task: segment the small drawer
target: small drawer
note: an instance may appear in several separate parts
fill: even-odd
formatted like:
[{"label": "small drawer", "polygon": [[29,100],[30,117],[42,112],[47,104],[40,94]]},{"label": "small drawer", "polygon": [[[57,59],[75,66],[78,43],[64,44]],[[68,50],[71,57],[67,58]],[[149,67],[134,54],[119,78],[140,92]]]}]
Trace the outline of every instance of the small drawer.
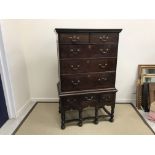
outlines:
[{"label": "small drawer", "polygon": [[80,43],[88,43],[89,41],[89,34],[87,33],[60,33],[59,36],[59,43],[69,43],[73,44]]},{"label": "small drawer", "polygon": [[89,45],[59,45],[59,47],[60,59],[69,58],[86,58],[91,56],[90,54],[90,50],[88,46]]},{"label": "small drawer", "polygon": [[98,73],[92,74],[94,73],[88,74],[84,74],[68,75],[61,75],[61,90],[64,91],[71,91],[84,90],[106,88],[113,88],[115,85],[115,72],[110,72],[106,73]]},{"label": "small drawer", "polygon": [[61,99],[61,107],[65,109],[66,110],[77,109],[77,111],[80,107],[80,101],[79,96],[67,96],[59,98]]},{"label": "small drawer", "polygon": [[100,106],[109,105],[115,104],[115,92],[111,92],[113,93],[104,93],[100,94]]},{"label": "small drawer", "polygon": [[97,105],[99,100],[98,99],[98,94],[89,94],[85,95],[81,95],[80,97],[80,100],[82,108],[85,108],[90,106],[91,107],[95,107],[95,105]]},{"label": "small drawer", "polygon": [[116,33],[91,33],[90,36],[90,43],[97,43],[102,44],[108,42],[117,43],[118,41],[118,36],[120,36]]}]

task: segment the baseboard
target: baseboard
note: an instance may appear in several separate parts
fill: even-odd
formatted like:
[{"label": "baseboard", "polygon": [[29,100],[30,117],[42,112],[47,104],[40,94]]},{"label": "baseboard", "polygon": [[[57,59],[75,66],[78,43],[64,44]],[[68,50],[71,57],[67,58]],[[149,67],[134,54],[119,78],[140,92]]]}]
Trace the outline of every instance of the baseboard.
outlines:
[{"label": "baseboard", "polygon": [[131,104],[136,105],[136,99],[116,99],[116,103],[133,103]]},{"label": "baseboard", "polygon": [[[59,102],[59,98],[32,98],[31,100],[36,103],[39,102],[51,102],[51,103],[55,102]],[[117,98],[116,103],[132,103],[134,106],[136,102],[136,99],[118,99]]]},{"label": "baseboard", "polygon": [[36,102],[34,103],[41,102],[51,102],[51,103],[55,102],[59,102],[59,98],[31,98],[31,101]]},{"label": "baseboard", "polygon": [[1,129],[0,127],[0,135],[10,135],[14,132],[24,119],[27,115],[33,108],[36,104],[36,103],[30,100],[28,100],[20,110],[19,109],[16,115],[16,118],[14,119],[9,119],[2,127]]},{"label": "baseboard", "polygon": [[30,99],[28,100],[27,100],[23,106],[17,111],[16,115],[17,119],[18,117],[22,117],[20,116],[26,113],[29,112],[29,111],[33,106],[36,102],[35,102]]}]

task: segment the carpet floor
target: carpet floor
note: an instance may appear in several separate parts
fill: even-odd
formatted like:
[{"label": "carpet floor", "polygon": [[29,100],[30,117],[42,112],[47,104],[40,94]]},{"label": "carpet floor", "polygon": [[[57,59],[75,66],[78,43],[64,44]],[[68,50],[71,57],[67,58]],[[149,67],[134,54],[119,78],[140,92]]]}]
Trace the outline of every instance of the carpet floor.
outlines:
[{"label": "carpet floor", "polygon": [[[83,124],[82,128],[78,126],[74,123],[66,125],[66,128],[63,130],[61,130],[60,125],[60,115],[58,112],[58,103],[38,103],[23,123],[16,131],[15,135],[153,135],[153,133],[150,129],[144,122],[135,110],[130,104],[116,104],[114,122],[112,123],[108,121],[99,121],[98,125],[96,125],[90,121]],[[91,109],[84,111],[85,115],[89,115],[91,113]],[[68,117],[73,116],[71,117],[75,117],[76,113],[67,113]],[[103,113],[102,109],[99,113]]]}]

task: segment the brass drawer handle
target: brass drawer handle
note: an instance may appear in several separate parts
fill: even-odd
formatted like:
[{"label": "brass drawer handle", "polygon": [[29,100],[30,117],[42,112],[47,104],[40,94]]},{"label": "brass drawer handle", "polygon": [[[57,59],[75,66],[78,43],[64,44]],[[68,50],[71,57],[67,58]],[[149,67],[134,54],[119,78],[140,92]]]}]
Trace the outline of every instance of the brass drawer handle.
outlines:
[{"label": "brass drawer handle", "polygon": [[101,98],[104,99],[106,101],[110,101],[111,100],[111,96],[105,96]]},{"label": "brass drawer handle", "polygon": [[110,49],[109,48],[103,49],[102,48],[98,50],[103,54],[105,54],[110,53]]},{"label": "brass drawer handle", "polygon": [[86,95],[85,100],[90,101],[94,99],[94,97],[93,96],[87,97]]},{"label": "brass drawer handle", "polygon": [[67,99],[68,104],[69,103],[76,102],[78,100],[74,99]]},{"label": "brass drawer handle", "polygon": [[80,37],[75,35],[73,36],[71,36],[67,38],[71,39],[72,42],[74,42],[78,41]]},{"label": "brass drawer handle", "polygon": [[107,68],[105,67],[109,64],[106,63],[104,64],[98,64],[98,66],[102,69]]},{"label": "brass drawer handle", "polygon": [[100,41],[106,41],[110,38],[106,35],[102,35],[104,36],[99,36]]},{"label": "brass drawer handle", "polygon": [[99,83],[100,82],[109,80],[105,77],[101,77],[103,78],[98,78]]},{"label": "brass drawer handle", "polygon": [[76,81],[73,80],[71,81],[74,86],[78,86],[80,82],[80,80],[76,80]]},{"label": "brass drawer handle", "polygon": [[75,55],[79,53],[80,51],[79,47],[78,49],[70,49],[70,52]]},{"label": "brass drawer handle", "polygon": [[70,65],[71,69],[74,70],[78,70],[80,67],[80,65],[77,65],[73,66],[75,65]]}]

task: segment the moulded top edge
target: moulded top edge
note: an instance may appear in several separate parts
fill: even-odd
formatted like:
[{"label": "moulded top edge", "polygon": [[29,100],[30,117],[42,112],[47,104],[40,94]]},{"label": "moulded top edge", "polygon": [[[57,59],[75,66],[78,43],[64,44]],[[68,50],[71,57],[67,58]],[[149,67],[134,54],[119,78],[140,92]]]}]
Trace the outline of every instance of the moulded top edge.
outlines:
[{"label": "moulded top edge", "polygon": [[63,33],[74,32],[117,32],[118,33],[122,31],[122,29],[80,29],[66,28],[55,28],[55,31],[59,33]]}]

